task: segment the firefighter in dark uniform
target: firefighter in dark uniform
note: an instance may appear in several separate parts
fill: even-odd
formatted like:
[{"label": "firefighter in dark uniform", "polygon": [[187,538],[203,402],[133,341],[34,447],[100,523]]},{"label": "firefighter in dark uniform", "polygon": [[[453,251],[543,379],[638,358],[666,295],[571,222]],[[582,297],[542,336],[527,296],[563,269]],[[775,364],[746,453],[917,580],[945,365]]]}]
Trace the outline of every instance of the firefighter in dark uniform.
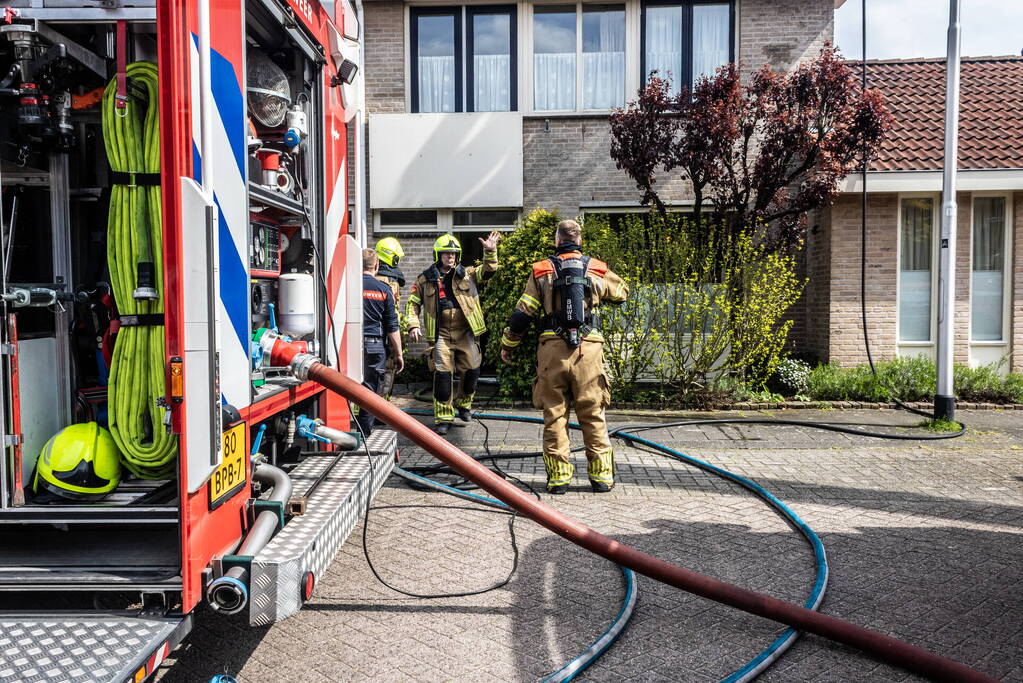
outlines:
[{"label": "firefighter in dark uniform", "polygon": [[[376,251],[365,248],[362,252],[363,268],[363,339],[364,345],[363,386],[379,394],[385,370],[385,361],[388,356],[385,345],[385,340],[390,343],[392,356],[395,362],[396,373],[400,373],[404,367],[397,313],[393,295],[390,288],[376,278],[379,260]],[[376,418],[366,410],[360,410],[356,418],[363,434],[368,436],[372,429]]]},{"label": "firefighter in dark uniform", "polygon": [[[399,318],[399,327],[402,327],[401,289],[406,283],[405,277],[398,264],[405,255],[402,245],[395,237],[384,237],[375,244],[375,250],[379,258],[379,266],[376,278],[391,288]],[[388,354],[385,367],[385,373],[378,393],[385,398],[390,399],[394,384],[396,361],[394,354]]]},{"label": "firefighter in dark uniform", "polygon": [[[493,230],[486,239],[480,239],[484,252],[482,264],[466,268],[459,264],[461,249],[459,241],[451,234],[444,234],[434,242],[435,263],[418,276],[411,288],[406,308],[406,316],[410,339],[415,342],[425,337],[428,344],[426,354],[429,368],[433,373],[433,401],[436,433],[447,434],[452,423],[465,427],[471,420],[471,406],[479,376],[481,357],[478,338],[486,329],[478,290],[498,267],[497,246],[501,236]],[[454,396],[453,383],[456,372],[462,375],[458,393]],[[456,409],[459,420],[455,421]]]},{"label": "firefighter in dark uniform", "polygon": [[603,337],[600,332],[597,312],[601,303],[621,304],[629,293],[626,283],[601,261],[581,254],[581,228],[575,221],[565,220],[557,226],[555,254],[548,259],[533,264],[530,277],[502,336],[501,359],[507,363],[512,363],[512,352],[519,344],[532,319],[540,314],[542,327],[537,353],[537,376],[533,391],[533,405],[544,412],[543,457],[547,475],[547,491],[559,495],[567,491],[574,469],[570,459],[570,445],[567,426],[570,401],[574,406],[583,434],[588,465],[587,471],[593,492],[609,492],[614,485],[614,458],[608,435],[604,411],[610,401],[609,386],[603,363]]}]

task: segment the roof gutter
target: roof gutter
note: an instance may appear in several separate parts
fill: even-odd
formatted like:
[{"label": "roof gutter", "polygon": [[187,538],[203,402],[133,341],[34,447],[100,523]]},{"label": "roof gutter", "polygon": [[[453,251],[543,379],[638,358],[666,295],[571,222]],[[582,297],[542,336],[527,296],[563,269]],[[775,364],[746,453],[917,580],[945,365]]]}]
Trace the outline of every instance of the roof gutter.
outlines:
[{"label": "roof gutter", "polygon": [[[903,170],[901,171],[871,171],[867,173],[868,182],[867,193],[918,192],[940,192],[943,188],[943,172],[939,170]],[[1001,167],[993,169],[960,169],[957,174],[956,186],[959,191],[1006,191],[1023,190],[1023,168],[1006,169]],[[844,193],[861,193],[863,185],[862,174],[849,175],[839,183],[839,192]]]}]

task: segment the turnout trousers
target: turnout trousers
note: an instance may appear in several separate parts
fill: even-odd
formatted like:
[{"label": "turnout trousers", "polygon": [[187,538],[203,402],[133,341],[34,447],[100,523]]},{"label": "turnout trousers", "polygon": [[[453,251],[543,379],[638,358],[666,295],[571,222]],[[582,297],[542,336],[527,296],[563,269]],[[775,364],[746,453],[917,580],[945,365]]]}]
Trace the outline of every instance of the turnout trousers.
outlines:
[{"label": "turnout trousers", "polygon": [[572,404],[583,434],[588,465],[587,470],[589,480],[611,486],[614,482],[614,461],[606,424],[605,411],[610,402],[610,391],[603,364],[602,341],[583,341],[579,347],[571,348],[558,336],[541,339],[537,354],[537,376],[533,390],[533,406],[544,411],[543,456],[549,486],[559,486],[569,483],[575,469],[570,460],[570,442],[568,432],[569,410]]},{"label": "turnout trousers", "polygon": [[[472,333],[466,318],[459,308],[454,308],[440,312],[437,327],[437,338],[434,344],[427,348],[428,365],[433,374],[433,402],[435,423],[453,422],[456,408],[470,409],[478,381],[481,362],[481,355],[478,343]],[[454,390],[455,373],[462,375],[456,394]]]}]

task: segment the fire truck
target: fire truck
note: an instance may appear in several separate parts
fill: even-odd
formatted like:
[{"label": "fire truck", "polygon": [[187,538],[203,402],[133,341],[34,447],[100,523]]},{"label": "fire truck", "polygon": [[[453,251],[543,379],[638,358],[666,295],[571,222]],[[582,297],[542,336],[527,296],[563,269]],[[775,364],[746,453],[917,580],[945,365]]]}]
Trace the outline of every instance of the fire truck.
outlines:
[{"label": "fire truck", "polygon": [[349,198],[349,136],[357,136],[360,106],[358,14],[348,0],[4,0],[0,9],[0,410],[0,548],[0,682],[31,680],[144,681],[188,634],[198,609],[246,614],[251,625],[268,625],[295,613],[313,593],[319,578],[394,465],[396,437],[384,429],[361,441],[344,399],[275,365],[266,340],[289,343],[353,378],[361,377],[361,242],[357,192]]}]

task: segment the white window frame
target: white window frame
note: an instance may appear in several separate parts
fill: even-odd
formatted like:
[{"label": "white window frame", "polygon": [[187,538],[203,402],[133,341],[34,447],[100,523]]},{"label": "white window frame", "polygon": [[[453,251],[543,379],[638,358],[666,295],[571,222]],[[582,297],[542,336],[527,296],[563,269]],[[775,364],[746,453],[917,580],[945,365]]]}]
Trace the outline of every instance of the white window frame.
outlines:
[{"label": "white window frame", "polygon": [[[374,209],[373,214],[373,233],[442,233],[477,232],[484,231],[488,228],[501,232],[510,232],[516,229],[517,225],[483,226],[455,226],[453,222],[454,211],[515,211],[517,215],[516,222],[521,221],[521,209],[516,207],[457,207],[453,209],[425,209],[421,208],[413,209]],[[381,212],[393,210],[406,210],[437,211],[437,224],[399,225],[381,226]]]},{"label": "white window frame", "polygon": [[[908,192],[897,194],[896,234],[897,244],[895,262],[896,284],[895,319],[895,341],[897,355],[901,355],[901,350],[905,349],[910,353],[918,353],[922,350],[934,349],[936,341],[938,302],[938,243],[940,235],[940,209],[941,198],[940,193],[920,192]],[[900,317],[901,281],[902,225],[902,203],[904,199],[918,199],[921,198],[932,198],[931,273],[931,284],[929,332],[930,339],[926,341],[901,341]]]},{"label": "white window frame", "polygon": [[[520,33],[525,39],[524,51],[520,53],[522,61],[520,72],[525,75],[525,83],[519,101],[519,110],[526,115],[553,117],[588,115],[609,115],[612,109],[583,109],[583,6],[594,4],[600,5],[617,4],[625,6],[625,64],[623,104],[628,102],[639,87],[639,17],[641,5],[638,0],[602,0],[574,1],[542,0],[538,2],[523,2],[524,10],[523,29]],[[533,45],[534,10],[535,6],[574,5],[576,14],[576,107],[569,110],[536,110],[533,87],[534,75]]]},{"label": "white window frame", "polygon": [[[969,344],[975,347],[1008,347],[1011,332],[1012,285],[1013,265],[1013,193],[1005,191],[979,191],[971,193],[970,201],[969,283]],[[990,197],[1002,197],[1005,202],[1005,227],[1003,239],[1003,275],[1002,338],[998,340],[974,340],[972,327],[973,293],[972,278],[974,258],[973,239],[975,199]]]}]

